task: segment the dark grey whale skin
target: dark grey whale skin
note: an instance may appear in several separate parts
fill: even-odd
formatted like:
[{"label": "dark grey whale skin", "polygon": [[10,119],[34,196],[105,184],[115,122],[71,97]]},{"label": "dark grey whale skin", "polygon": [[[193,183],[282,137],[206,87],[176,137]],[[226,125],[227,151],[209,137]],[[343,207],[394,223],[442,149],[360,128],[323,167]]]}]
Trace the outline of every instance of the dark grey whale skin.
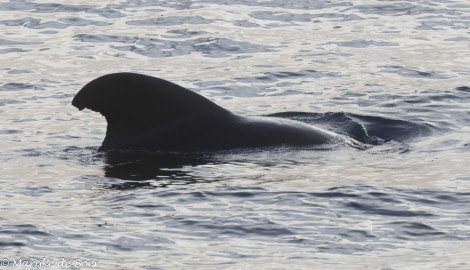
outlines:
[{"label": "dark grey whale skin", "polygon": [[250,148],[276,146],[302,146],[324,144],[337,140],[337,134],[296,121],[267,117],[247,117],[235,114],[221,107],[200,95],[168,81],[154,77],[133,73],[115,73],[102,76],[88,83],[75,96],[71,104],[81,110],[87,108],[100,113],[106,118],[108,124],[105,138],[99,150],[104,151],[115,149],[128,150],[163,151],[192,152],[226,150],[241,148]]}]

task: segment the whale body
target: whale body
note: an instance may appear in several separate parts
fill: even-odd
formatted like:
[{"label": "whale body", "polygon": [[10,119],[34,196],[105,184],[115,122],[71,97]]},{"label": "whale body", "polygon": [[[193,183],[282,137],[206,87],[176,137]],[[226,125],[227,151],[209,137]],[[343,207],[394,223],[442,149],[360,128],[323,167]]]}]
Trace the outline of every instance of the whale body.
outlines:
[{"label": "whale body", "polygon": [[302,146],[324,144],[335,141],[340,135],[297,121],[267,117],[247,117],[230,112],[204,97],[185,88],[165,80],[145,75],[133,73],[114,73],[97,78],[85,85],[73,98],[72,105],[81,110],[85,108],[101,113],[107,119],[107,129],[105,138],[98,151],[105,151],[114,149],[131,150],[164,151],[193,152],[276,146]]}]

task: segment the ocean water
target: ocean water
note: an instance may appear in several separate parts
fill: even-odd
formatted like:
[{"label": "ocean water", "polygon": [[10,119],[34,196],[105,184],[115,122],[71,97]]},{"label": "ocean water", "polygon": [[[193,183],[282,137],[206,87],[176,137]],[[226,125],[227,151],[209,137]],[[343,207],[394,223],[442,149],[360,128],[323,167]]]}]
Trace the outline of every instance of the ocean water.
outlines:
[{"label": "ocean water", "polygon": [[[242,1],[141,1],[137,0],[103,1],[10,0],[0,2],[0,191],[0,268],[33,269],[421,269],[470,269],[470,29],[470,2],[461,0],[384,1],[379,0],[325,1],[262,0]],[[245,115],[267,115],[303,121],[356,139],[363,147],[341,145],[318,148],[292,148],[254,149],[213,153],[102,153],[97,151],[104,137],[107,122],[97,113],[72,107],[71,100],[84,84],[101,75],[120,71],[137,72],[169,80],[201,94],[229,110]]]}]

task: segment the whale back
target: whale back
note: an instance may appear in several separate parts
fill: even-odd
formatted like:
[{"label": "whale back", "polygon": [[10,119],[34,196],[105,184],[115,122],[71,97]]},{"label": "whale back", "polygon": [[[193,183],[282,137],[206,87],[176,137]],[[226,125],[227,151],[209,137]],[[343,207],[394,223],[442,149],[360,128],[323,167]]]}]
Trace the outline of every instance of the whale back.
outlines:
[{"label": "whale back", "polygon": [[178,85],[162,79],[134,73],[116,73],[102,76],[85,85],[74,97],[72,104],[80,110],[87,108],[100,113],[105,117],[108,123],[106,139],[137,133],[167,125],[188,118],[226,113],[226,110],[200,95]]}]

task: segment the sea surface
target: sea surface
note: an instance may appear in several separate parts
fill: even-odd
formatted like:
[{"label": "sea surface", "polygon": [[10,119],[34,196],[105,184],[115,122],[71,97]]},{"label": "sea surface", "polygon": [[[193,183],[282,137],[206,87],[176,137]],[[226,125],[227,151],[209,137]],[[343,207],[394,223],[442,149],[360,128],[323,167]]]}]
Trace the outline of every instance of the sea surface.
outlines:
[{"label": "sea surface", "polygon": [[[365,1],[318,0],[162,1],[9,0],[0,2],[0,269],[396,269],[470,269],[470,2],[465,0]],[[72,98],[88,82],[101,75],[121,71],[137,72],[166,79],[192,90],[234,112],[247,116],[262,115],[294,119],[336,132],[359,142],[361,146],[335,145],[320,147],[253,149],[208,153],[153,153],[97,152],[106,132],[106,121],[100,114],[87,110],[79,111],[71,105]]]}]

